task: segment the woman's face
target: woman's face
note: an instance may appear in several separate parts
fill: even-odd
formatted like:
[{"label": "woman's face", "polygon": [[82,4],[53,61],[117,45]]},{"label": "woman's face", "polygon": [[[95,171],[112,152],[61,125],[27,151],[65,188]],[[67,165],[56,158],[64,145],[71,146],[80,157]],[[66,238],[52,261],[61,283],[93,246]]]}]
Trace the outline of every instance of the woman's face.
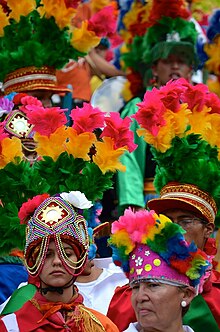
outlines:
[{"label": "woman's face", "polygon": [[[136,314],[137,320],[143,329],[143,331],[173,331],[172,327],[175,331],[179,331],[177,327],[182,326],[182,311],[181,302],[184,300],[189,304],[191,300],[190,295],[189,297],[190,291],[186,292],[178,287],[160,283],[154,282],[140,282],[132,287],[132,293],[131,302]],[[174,328],[176,325],[176,329]]]},{"label": "woman's face", "polygon": [[[73,276],[67,272],[67,271],[64,267],[60,258],[57,251],[56,246],[54,241],[51,241],[49,245],[44,264],[41,272],[39,276],[42,282],[42,287],[50,286],[57,287],[62,287],[72,280]],[[63,241],[63,246],[67,257],[76,262],[77,258],[73,249],[70,245],[64,242]],[[74,269],[72,269],[73,274],[74,273]]]}]

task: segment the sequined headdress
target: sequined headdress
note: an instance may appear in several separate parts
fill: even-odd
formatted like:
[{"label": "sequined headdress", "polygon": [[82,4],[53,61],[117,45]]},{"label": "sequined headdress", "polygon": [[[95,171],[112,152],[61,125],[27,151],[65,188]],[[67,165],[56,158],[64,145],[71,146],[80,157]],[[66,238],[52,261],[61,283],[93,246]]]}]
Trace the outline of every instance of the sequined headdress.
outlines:
[{"label": "sequined headdress", "polygon": [[[127,151],[133,151],[136,147],[133,141],[133,134],[129,128],[131,120],[127,118],[122,120],[117,112],[107,117],[98,108],[94,108],[89,104],[84,103],[84,107],[71,110],[71,115],[73,122],[72,127],[65,126],[66,120],[65,111],[58,107],[44,108],[36,98],[22,94],[16,94],[17,108],[23,111],[32,127],[34,141],[36,145],[36,152],[38,157],[33,164],[23,157],[21,140],[17,137],[10,137],[8,132],[4,128],[4,121],[0,126],[0,197],[2,204],[0,208],[0,232],[5,235],[0,245],[0,253],[8,253],[13,247],[23,248],[25,236],[25,225],[19,225],[18,212],[22,204],[37,195],[47,193],[52,196],[62,192],[80,191],[93,203],[101,199],[105,190],[111,188],[113,175],[116,170],[125,170],[125,166],[121,164],[120,157]],[[89,211],[87,208],[82,210],[85,220],[89,219]]]},{"label": "sequined headdress", "polygon": [[148,205],[150,209],[155,209],[156,213],[161,213],[170,208],[176,207],[193,211],[208,222],[214,223],[218,208],[220,203],[219,199],[220,195],[220,173],[219,150],[220,142],[218,133],[220,124],[220,103],[218,97],[213,93],[209,92],[207,86],[203,84],[199,84],[194,86],[183,79],[173,81],[169,81],[165,86],[160,88],[159,90],[155,88],[151,91],[147,91],[142,102],[138,104],[139,109],[134,117],[141,127],[138,131],[139,135],[143,136],[146,142],[151,145],[151,150],[154,158],[157,164],[154,183],[157,191],[162,194],[160,198],[149,201]]},{"label": "sequined headdress", "polygon": [[[26,241],[24,253],[26,265],[29,273],[31,276],[36,277],[40,272],[44,262],[50,240],[54,240],[61,260],[66,269],[73,275],[78,275],[82,270],[86,262],[88,256],[89,240],[86,221],[79,211],[81,207],[86,208],[90,208],[92,204],[86,199],[85,195],[78,191],[78,192],[63,193],[48,198],[46,194],[35,196],[34,198],[23,204],[18,214],[21,223],[27,223],[26,236]],[[66,254],[63,245],[63,241],[69,243],[73,248],[77,258],[77,261],[70,260]],[[74,267],[74,272],[70,269]]]},{"label": "sequined headdress", "polygon": [[199,283],[209,265],[207,258],[204,252],[197,248],[194,243],[188,244],[183,237],[184,232],[180,226],[175,224],[164,215],[158,215],[153,211],[142,210],[134,212],[130,209],[126,209],[124,215],[112,224],[112,235],[109,241],[113,250],[113,259],[116,265],[119,265],[127,275],[131,284],[135,282],[144,281],[157,281],[177,286],[184,285],[196,287]]},{"label": "sequined headdress", "polygon": [[102,37],[114,32],[116,25],[113,8],[109,7],[103,8],[88,20],[83,21],[81,26],[77,27],[72,24],[75,15],[80,1],[50,0],[24,0],[16,1],[11,0],[7,1],[1,1],[0,6],[0,60],[1,66],[0,79],[3,83],[4,93],[38,90],[64,91],[68,90],[66,88],[58,87],[56,83],[55,69],[61,69],[71,59],[78,60],[78,57],[83,57],[93,47],[98,45]]}]

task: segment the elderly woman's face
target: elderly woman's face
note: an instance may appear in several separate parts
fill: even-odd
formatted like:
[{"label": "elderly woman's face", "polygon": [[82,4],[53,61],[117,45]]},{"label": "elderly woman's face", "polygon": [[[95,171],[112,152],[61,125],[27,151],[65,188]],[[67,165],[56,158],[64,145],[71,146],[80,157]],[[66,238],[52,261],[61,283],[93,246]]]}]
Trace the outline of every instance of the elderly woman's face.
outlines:
[{"label": "elderly woman's face", "polygon": [[187,294],[182,290],[178,287],[160,283],[141,282],[137,284],[132,286],[132,298],[131,296],[132,305],[135,311],[137,319],[143,330],[144,331],[154,331],[152,330],[161,331],[170,331],[172,326],[179,326],[176,324],[182,324],[182,311],[181,302],[184,300],[189,304],[191,300]]}]

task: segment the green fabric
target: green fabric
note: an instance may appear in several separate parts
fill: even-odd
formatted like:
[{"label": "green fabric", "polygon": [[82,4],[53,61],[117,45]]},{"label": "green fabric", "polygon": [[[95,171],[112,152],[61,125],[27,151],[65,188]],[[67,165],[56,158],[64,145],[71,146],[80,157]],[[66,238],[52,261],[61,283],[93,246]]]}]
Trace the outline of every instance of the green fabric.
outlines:
[{"label": "green fabric", "polygon": [[183,323],[190,326],[194,331],[195,332],[207,332],[205,331],[214,332],[219,332],[220,330],[209,308],[209,307],[204,299],[200,293],[199,295],[194,298],[190,305],[190,308],[183,318]]},{"label": "green fabric", "polygon": [[[125,207],[129,205],[133,205],[143,207],[145,207],[144,196],[144,186],[145,166],[146,148],[146,144],[142,137],[138,137],[136,133],[138,126],[136,121],[133,121],[131,128],[134,133],[135,143],[139,145],[136,150],[131,153],[126,153],[122,156],[121,161],[126,167],[126,172],[117,172],[117,187],[119,203],[119,213],[122,213]],[[120,115],[123,119],[127,116],[130,116],[136,113],[138,109],[136,105],[137,103],[141,102],[141,98],[135,98],[128,102]]]},{"label": "green fabric", "polygon": [[5,315],[8,314],[13,313],[18,310],[29,300],[34,296],[37,290],[36,286],[35,286],[31,284],[24,285],[26,286],[21,287],[14,291],[10,299],[6,305],[1,313],[1,315]]}]

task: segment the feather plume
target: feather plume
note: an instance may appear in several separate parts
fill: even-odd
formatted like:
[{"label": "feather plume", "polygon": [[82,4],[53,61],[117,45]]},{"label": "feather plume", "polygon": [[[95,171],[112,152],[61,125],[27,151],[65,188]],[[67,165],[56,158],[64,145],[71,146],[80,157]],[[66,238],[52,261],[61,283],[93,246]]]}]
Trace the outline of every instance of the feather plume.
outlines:
[{"label": "feather plume", "polygon": [[126,146],[128,148],[129,152],[131,152],[136,149],[137,145],[133,143],[134,139],[134,137],[133,133],[129,128],[131,121],[131,119],[127,118],[123,119],[121,118],[119,113],[114,113],[114,112],[110,114],[110,116],[105,118],[105,122],[107,126],[105,126],[101,135],[100,134],[100,138],[105,137],[109,137],[113,138],[114,142],[114,149],[118,149],[118,148]]},{"label": "feather plume", "polygon": [[186,275],[190,280],[191,285],[196,286],[199,282],[201,277],[210,265],[205,254],[200,251],[194,244],[188,244],[183,237],[184,230],[178,225],[174,223],[166,217],[162,215],[158,215],[153,211],[144,210],[135,212],[128,208],[119,219],[112,224],[112,234],[109,240],[109,243],[113,250],[113,260],[116,260],[117,265],[121,266],[124,272],[129,272],[129,260],[136,246],[140,244],[144,244],[148,246],[148,248],[159,255],[168,265],[175,269],[181,274]]}]

